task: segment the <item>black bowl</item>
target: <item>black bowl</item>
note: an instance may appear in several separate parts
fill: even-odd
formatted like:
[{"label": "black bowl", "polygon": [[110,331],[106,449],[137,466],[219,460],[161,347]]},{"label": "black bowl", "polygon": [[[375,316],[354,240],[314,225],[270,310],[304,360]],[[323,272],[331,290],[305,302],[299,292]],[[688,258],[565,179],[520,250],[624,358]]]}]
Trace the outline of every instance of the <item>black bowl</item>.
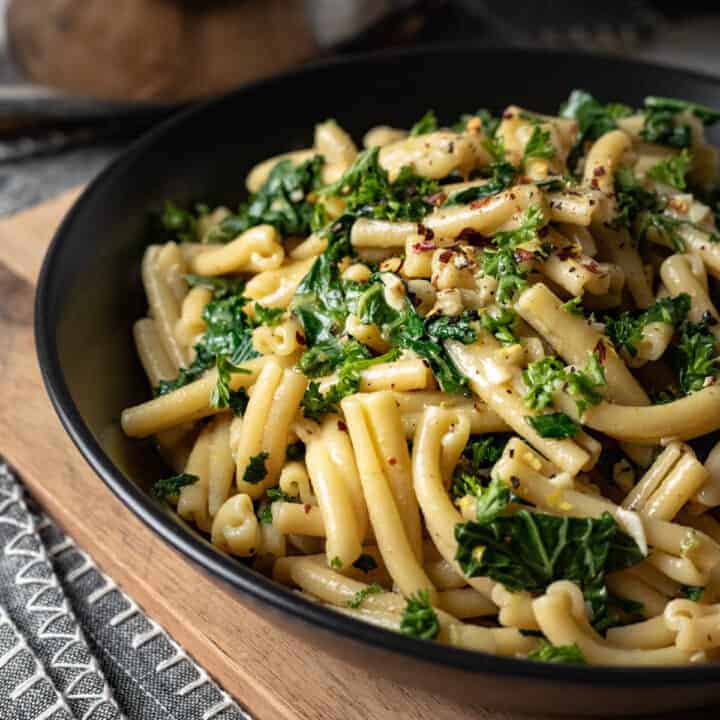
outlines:
[{"label": "black bowl", "polygon": [[573,87],[586,88],[601,98],[639,105],[648,94],[670,95],[720,107],[720,81],[692,73],[597,56],[558,53],[437,49],[352,58],[305,69],[254,85],[181,114],[139,140],[89,187],[63,222],[50,247],[41,272],[36,299],[36,343],[45,384],[60,419],[85,458],[118,497],[150,527],[219,582],[232,586],[242,599],[275,614],[277,623],[334,653],[406,683],[418,685],[469,704],[572,714],[643,712],[697,706],[720,699],[720,668],[711,666],[646,669],[548,665],[458,650],[394,634],[359,622],[313,604],[211,548],[202,538],[178,523],[145,491],[162,470],[151,445],[124,438],[117,425],[121,409],[149,398],[147,384],[132,346],[131,325],[146,309],[139,273],[148,211],[160,208],[167,197],[181,203],[199,199],[235,204],[244,194],[244,174],[257,162],[279,152],[309,145],[314,122],[333,116],[358,138],[371,125],[383,122],[407,127],[432,106],[446,122],[482,106],[498,111],[511,102],[539,111],[553,112]]}]

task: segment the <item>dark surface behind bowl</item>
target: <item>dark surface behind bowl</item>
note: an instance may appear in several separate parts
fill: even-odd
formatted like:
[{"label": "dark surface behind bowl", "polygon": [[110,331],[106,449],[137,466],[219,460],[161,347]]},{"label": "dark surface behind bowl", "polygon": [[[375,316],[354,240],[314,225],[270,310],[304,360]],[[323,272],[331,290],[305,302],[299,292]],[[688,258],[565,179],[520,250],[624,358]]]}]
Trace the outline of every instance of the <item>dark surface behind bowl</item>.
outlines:
[{"label": "dark surface behind bowl", "polygon": [[147,310],[140,280],[140,262],[145,245],[148,211],[160,209],[168,197],[181,204],[199,200],[236,205],[244,196],[244,175],[255,163],[277,153],[311,145],[314,123],[332,116],[359,140],[371,125],[383,123],[407,127],[431,107],[443,122],[452,123],[460,113],[483,107],[496,111],[511,103],[552,114],[575,86],[586,89],[602,99],[640,105],[645,94],[679,96],[720,108],[720,82],[686,72],[585,55],[463,50],[430,50],[353,59],[312,68],[249,87],[176,118],[140,140],[88,189],[63,223],[49,251],[39,280],[36,310],[36,337],[40,362],[48,392],[68,432],[98,474],[127,505],[174,546],[205,568],[213,580],[230,584],[245,600],[276,614],[278,623],[329,651],[410,684],[418,684],[477,706],[495,706],[575,715],[649,712],[705,704],[720,699],[720,668],[634,669],[555,666],[470,653],[414,640],[365,625],[308,602],[212,549],[200,536],[179,524],[144,491],[163,470],[150,443],[125,439],[117,425],[122,408],[149,398],[149,390],[132,345],[131,324]]}]

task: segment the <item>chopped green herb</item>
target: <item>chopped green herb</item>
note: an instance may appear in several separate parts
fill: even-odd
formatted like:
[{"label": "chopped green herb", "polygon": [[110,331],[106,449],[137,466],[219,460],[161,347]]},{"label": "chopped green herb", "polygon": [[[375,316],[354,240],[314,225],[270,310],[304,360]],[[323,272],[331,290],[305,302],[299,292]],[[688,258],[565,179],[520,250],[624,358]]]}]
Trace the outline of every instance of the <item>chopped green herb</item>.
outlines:
[{"label": "chopped green herb", "polygon": [[454,131],[459,133],[466,132],[470,120],[479,120],[481,129],[484,136],[483,141],[483,145],[496,162],[502,162],[505,156],[503,139],[496,135],[500,122],[500,118],[493,116],[488,110],[482,109],[477,111],[474,115],[464,114],[459,119],[452,127]]},{"label": "chopped green herb", "polygon": [[564,380],[565,376],[564,366],[557,357],[547,356],[537,361],[530,363],[527,368],[522,374],[522,379],[527,391],[523,398],[528,407],[535,410],[540,410],[552,405],[553,401],[553,394]]},{"label": "chopped green herb", "polygon": [[612,224],[616,227],[630,228],[636,217],[643,211],[656,212],[662,210],[663,204],[659,196],[644,189],[630,168],[620,165],[615,174],[615,187],[617,214]]},{"label": "chopped green herb", "polygon": [[698,602],[701,600],[705,589],[704,587],[694,586],[682,585],[680,589],[681,594],[688,599]]},{"label": "chopped green herb", "polygon": [[583,664],[587,663],[580,649],[576,643],[569,645],[559,646],[555,646],[543,640],[538,648],[532,651],[528,655],[528,659],[542,662],[557,663]]},{"label": "chopped green herb", "polygon": [[462,204],[467,204],[476,200],[496,194],[506,189],[512,185],[517,174],[517,169],[511,164],[505,161],[498,161],[491,164],[488,169],[488,180],[482,184],[476,185],[451,193],[444,204],[446,206]]},{"label": "chopped green herb", "polygon": [[499,477],[494,476],[487,488],[483,489],[480,493],[475,493],[477,498],[476,505],[476,522],[484,525],[490,523],[503,513],[504,513],[513,499],[513,495],[506,483],[502,481]]},{"label": "chopped green herb", "polygon": [[555,154],[555,148],[551,140],[550,129],[544,129],[538,124],[536,124],[530,137],[525,147],[523,157],[523,164],[532,158],[541,159],[551,159]]},{"label": "chopped green herb", "polygon": [[264,480],[267,475],[266,461],[270,454],[264,450],[259,453],[251,457],[245,470],[243,476],[243,481],[254,485]]},{"label": "chopped green herb", "polygon": [[341,569],[342,567],[342,561],[339,556],[334,556],[336,557],[333,557],[329,564],[333,569]]},{"label": "chopped green herb", "polygon": [[491,334],[504,345],[512,345],[519,342],[513,331],[513,327],[517,320],[517,313],[511,308],[504,307],[492,312],[485,312],[479,316],[482,327]]},{"label": "chopped green herb", "polygon": [[268,488],[266,495],[268,502],[262,505],[258,515],[259,520],[264,524],[272,524],[273,520],[272,515],[272,505],[276,502],[281,501],[279,502],[299,503],[300,499],[297,497],[288,495],[278,488]]},{"label": "chopped green herb", "polygon": [[453,480],[450,489],[450,493],[454,500],[461,499],[467,496],[478,496],[483,492],[483,487],[481,483],[481,479],[477,476],[460,470],[456,470],[453,476]]},{"label": "chopped green herb", "polygon": [[468,495],[480,496],[484,491],[481,480],[482,475],[487,474],[487,470],[495,464],[500,458],[509,437],[504,434],[491,434],[469,442],[458,462],[454,473],[450,491],[453,498],[458,499]]},{"label": "chopped green herb", "polygon": [[177,497],[183,487],[193,484],[200,479],[197,475],[185,473],[181,473],[170,477],[161,479],[154,484],[152,491],[155,496],[160,499],[167,499]]},{"label": "chopped green herb", "polygon": [[687,186],[686,177],[692,165],[692,158],[687,149],[683,149],[679,155],[669,157],[659,162],[650,168],[647,174],[653,179],[661,183],[672,186],[680,190],[685,190]]},{"label": "chopped green herb", "polygon": [[355,609],[361,606],[365,599],[371,595],[382,593],[384,592],[384,588],[377,583],[373,583],[358,591],[354,594],[353,598],[346,602],[347,607]]},{"label": "chopped green herb", "polygon": [[547,414],[536,416],[526,416],[525,419],[535,430],[541,437],[557,439],[570,438],[574,437],[580,429],[578,425],[567,415],[561,412]]},{"label": "chopped green herb", "polygon": [[582,296],[577,296],[566,302],[561,305],[562,309],[570,314],[575,315],[584,316],[584,311],[582,305]]},{"label": "chopped green herb", "polygon": [[439,620],[429,601],[429,593],[425,591],[419,591],[407,598],[406,606],[403,612],[400,624],[400,632],[413,637],[428,640],[436,638],[440,630]]},{"label": "chopped green herb", "polygon": [[688,221],[682,221],[661,212],[645,213],[642,217],[639,233],[640,238],[645,238],[649,230],[653,230],[677,252],[685,252],[686,248],[685,241],[678,231]]},{"label": "chopped green herb", "polygon": [[357,299],[355,314],[365,323],[378,325],[383,337],[391,346],[412,350],[427,361],[444,392],[455,393],[465,392],[466,380],[457,370],[442,346],[440,335],[453,332],[460,336],[470,337],[471,331],[467,326],[469,315],[463,315],[455,321],[436,325],[434,320],[423,321],[406,295],[402,311],[396,310],[386,302],[382,281],[370,283],[370,287]]},{"label": "chopped green herb", "polygon": [[500,458],[504,449],[508,439],[507,435],[495,434],[490,434],[479,439],[470,441],[463,452],[463,456],[469,458],[475,471],[482,468],[492,467]]},{"label": "chopped green herb", "polygon": [[409,136],[417,136],[433,132],[438,129],[438,124],[436,116],[433,110],[428,110],[419,121],[413,125],[409,132]]},{"label": "chopped green herb", "polygon": [[576,402],[578,412],[581,416],[587,408],[600,402],[601,396],[595,388],[606,385],[604,371],[596,354],[592,353],[589,357],[588,364],[584,370],[575,369],[567,371],[557,357],[549,356],[528,365],[522,376],[527,391],[523,399],[530,409],[540,410],[552,405],[554,392],[562,385]]},{"label": "chopped green herb", "polygon": [[286,449],[286,460],[291,461],[295,461],[303,459],[305,456],[305,444],[301,441],[297,441],[297,442],[289,444]]}]

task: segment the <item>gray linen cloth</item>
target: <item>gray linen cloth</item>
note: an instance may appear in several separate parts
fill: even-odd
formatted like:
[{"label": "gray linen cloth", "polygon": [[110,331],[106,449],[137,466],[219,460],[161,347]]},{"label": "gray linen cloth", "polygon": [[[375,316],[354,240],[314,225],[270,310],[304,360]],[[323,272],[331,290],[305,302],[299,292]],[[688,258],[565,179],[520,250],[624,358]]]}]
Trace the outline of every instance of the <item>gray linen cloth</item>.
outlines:
[{"label": "gray linen cloth", "polygon": [[93,559],[71,540],[34,503],[13,471],[0,460],[0,720],[111,720],[118,717],[133,720],[246,720],[250,718],[184,651],[94,564]]}]

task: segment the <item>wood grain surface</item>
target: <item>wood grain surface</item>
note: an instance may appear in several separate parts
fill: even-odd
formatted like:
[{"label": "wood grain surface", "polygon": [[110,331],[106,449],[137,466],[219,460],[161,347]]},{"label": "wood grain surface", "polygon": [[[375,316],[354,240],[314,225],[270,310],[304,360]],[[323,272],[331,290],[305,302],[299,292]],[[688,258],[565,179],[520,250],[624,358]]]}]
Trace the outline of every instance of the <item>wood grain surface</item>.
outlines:
[{"label": "wood grain surface", "polygon": [[[35,356],[32,333],[33,284],[51,234],[78,192],[73,191],[45,205],[0,222],[0,450],[45,509],[152,618],[165,627],[217,681],[259,720],[363,720],[385,718],[409,720],[520,720],[531,716],[477,709],[469,710],[430,695],[400,686],[311,647],[273,626],[267,619],[243,606],[232,593],[216,587],[125,508],[88,467],[61,428],[43,388]],[[717,716],[717,710],[676,713],[668,717],[698,720]]]}]

